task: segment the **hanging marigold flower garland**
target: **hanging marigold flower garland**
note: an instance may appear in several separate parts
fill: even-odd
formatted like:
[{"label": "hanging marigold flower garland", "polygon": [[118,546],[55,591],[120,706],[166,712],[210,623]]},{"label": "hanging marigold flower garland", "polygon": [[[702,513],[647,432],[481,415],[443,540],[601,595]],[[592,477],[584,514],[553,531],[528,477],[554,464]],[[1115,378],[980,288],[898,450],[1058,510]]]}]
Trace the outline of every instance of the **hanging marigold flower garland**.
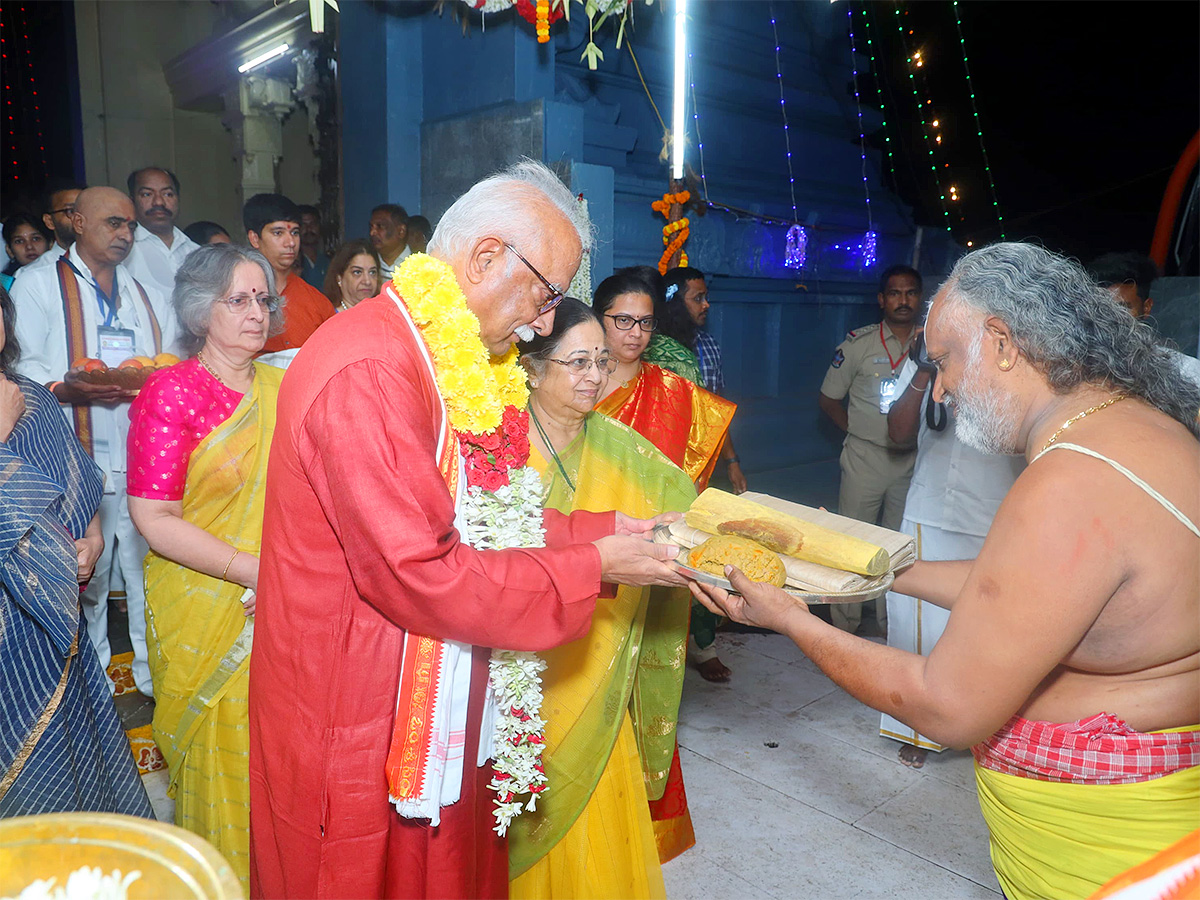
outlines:
[{"label": "hanging marigold flower garland", "polygon": [[565,2],[552,3],[552,0],[516,0],[515,6],[519,15],[527,21],[535,25],[538,43],[547,43],[549,39],[549,28],[551,24],[564,17]]},{"label": "hanging marigold flower garland", "polygon": [[669,221],[671,207],[675,204],[682,206],[690,200],[690,193],[687,189],[674,193],[664,193],[663,198],[651,204],[653,210],[663,215],[668,221],[662,230],[663,243],[665,248],[657,266],[662,275],[670,268],[670,260],[677,251],[681,252],[679,266],[688,266],[688,256],[682,249],[690,233],[689,219],[684,216],[674,222]]}]

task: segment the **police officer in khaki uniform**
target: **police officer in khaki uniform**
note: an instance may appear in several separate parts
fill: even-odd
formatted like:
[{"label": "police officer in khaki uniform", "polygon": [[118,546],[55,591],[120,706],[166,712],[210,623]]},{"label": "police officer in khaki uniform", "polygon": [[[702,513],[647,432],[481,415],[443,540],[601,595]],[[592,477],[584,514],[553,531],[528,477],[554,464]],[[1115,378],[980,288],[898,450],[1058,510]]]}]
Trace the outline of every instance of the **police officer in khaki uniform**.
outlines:
[{"label": "police officer in khaki uniform", "polygon": [[[840,459],[841,475],[839,514],[898,530],[902,522],[904,505],[915,462],[915,446],[900,446],[888,440],[887,413],[895,397],[897,376],[907,357],[921,303],[922,281],[919,272],[905,265],[894,265],[882,273],[878,298],[884,321],[852,330],[838,347],[820,390],[818,405],[847,434]],[[834,625],[854,633],[861,622],[862,604],[836,604],[829,607]],[[886,600],[881,598],[874,602],[879,625],[886,625]]]}]

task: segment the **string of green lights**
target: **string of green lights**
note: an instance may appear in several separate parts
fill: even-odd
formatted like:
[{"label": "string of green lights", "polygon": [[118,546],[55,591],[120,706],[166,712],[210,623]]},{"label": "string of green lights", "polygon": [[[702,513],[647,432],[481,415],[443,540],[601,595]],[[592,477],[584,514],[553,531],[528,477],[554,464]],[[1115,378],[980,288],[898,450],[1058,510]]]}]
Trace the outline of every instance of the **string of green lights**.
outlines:
[{"label": "string of green lights", "polygon": [[963,62],[966,78],[976,129],[985,169],[992,197],[992,204],[996,214],[1000,230],[1000,237],[1002,241],[1006,238],[1004,220],[999,208],[998,197],[990,164],[984,141],[978,109],[976,102],[976,96],[970,72],[967,53],[958,8],[958,0],[953,0],[952,4],[957,32],[963,57]]},{"label": "string of green lights", "polygon": [[885,160],[887,164],[892,184],[896,183],[895,169],[893,148],[888,125],[879,69],[876,60],[871,29],[871,18],[869,14],[869,4],[864,4],[862,12],[866,27],[867,53],[869,57],[882,119],[882,124],[884,139]]},{"label": "string of green lights", "polygon": [[930,167],[939,194],[946,230],[953,235],[950,213],[946,201],[947,190],[943,186],[941,174],[936,164],[934,149],[930,137],[930,127],[925,116],[925,106],[929,105],[929,101],[922,103],[919,94],[914,69],[923,65],[920,49],[914,52],[909,51],[899,4],[898,2],[893,9],[902,47],[910,65],[907,72],[917,112],[920,119],[922,136],[929,156]]}]

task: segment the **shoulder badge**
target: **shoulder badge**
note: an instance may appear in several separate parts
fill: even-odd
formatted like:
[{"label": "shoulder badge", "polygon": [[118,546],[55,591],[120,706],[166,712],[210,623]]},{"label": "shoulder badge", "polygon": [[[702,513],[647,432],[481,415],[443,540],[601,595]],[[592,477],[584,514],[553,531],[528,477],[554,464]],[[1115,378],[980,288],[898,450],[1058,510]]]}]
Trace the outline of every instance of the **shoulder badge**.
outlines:
[{"label": "shoulder badge", "polygon": [[870,325],[866,325],[853,330],[847,333],[846,340],[855,340],[874,332],[877,326]]},{"label": "shoulder badge", "polygon": [[832,368],[840,368],[845,360],[845,355],[842,349],[838,348],[835,353],[832,360]]}]

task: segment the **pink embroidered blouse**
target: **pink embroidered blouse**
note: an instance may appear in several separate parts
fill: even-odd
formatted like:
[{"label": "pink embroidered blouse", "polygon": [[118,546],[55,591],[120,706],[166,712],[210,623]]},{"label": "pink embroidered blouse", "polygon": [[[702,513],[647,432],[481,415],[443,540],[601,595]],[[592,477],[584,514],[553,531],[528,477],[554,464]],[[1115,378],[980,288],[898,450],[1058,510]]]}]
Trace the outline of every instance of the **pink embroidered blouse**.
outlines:
[{"label": "pink embroidered blouse", "polygon": [[244,395],[229,388],[210,375],[194,357],[152,375],[130,407],[131,426],[128,442],[127,490],[129,495],[155,500],[179,500],[183,498],[190,455],[207,435],[230,417]]}]

